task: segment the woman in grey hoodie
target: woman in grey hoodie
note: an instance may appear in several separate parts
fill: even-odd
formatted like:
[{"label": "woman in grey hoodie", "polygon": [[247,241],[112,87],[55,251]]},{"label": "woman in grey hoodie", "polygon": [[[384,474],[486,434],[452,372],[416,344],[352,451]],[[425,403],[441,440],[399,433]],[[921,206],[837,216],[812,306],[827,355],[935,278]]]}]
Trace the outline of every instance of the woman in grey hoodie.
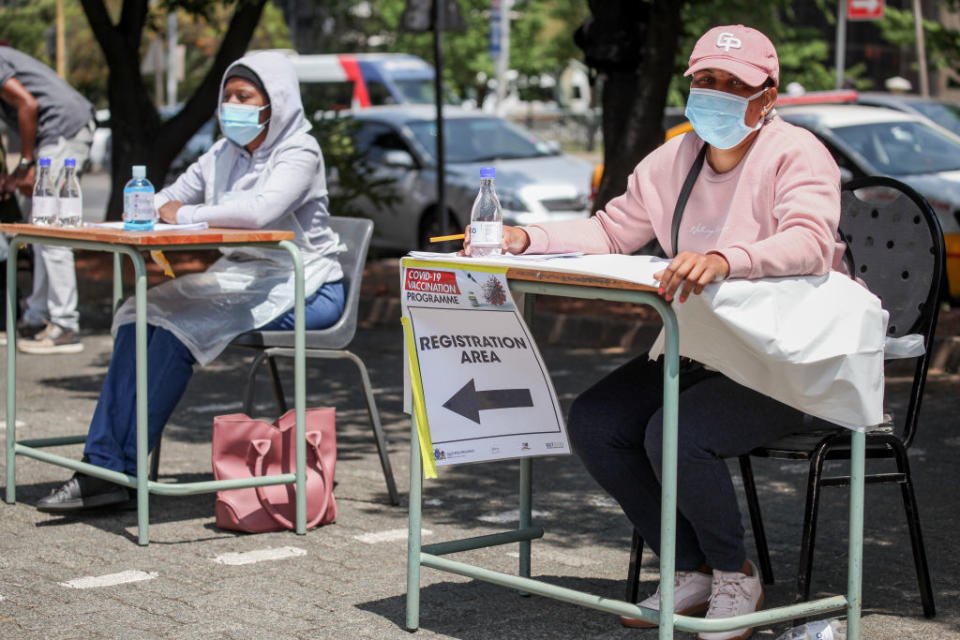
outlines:
[{"label": "woman in grey hoodie", "polygon": [[[320,329],[334,324],[343,311],[342,270],[335,254],[345,249],[327,224],[328,200],[322,154],[303,112],[296,74],[290,61],[282,54],[265,52],[245,56],[227,68],[221,87],[218,115],[224,136],[175,182],[156,196],[156,204],[163,221],[181,223],[207,222],[210,226],[293,231],[304,261],[307,329]],[[168,281],[150,290],[147,307],[148,331],[148,447],[152,450],[192,375],[194,364],[208,364],[237,336],[252,329],[292,329],[294,296],[292,259],[286,252],[249,247],[222,249],[223,256],[206,271]],[[93,464],[132,475],[136,475],[135,310],[132,298],[119,308],[113,322],[114,352],[86,441],[84,459]],[[79,473],[38,503],[41,511],[64,512],[121,503],[128,499],[127,488]]]}]

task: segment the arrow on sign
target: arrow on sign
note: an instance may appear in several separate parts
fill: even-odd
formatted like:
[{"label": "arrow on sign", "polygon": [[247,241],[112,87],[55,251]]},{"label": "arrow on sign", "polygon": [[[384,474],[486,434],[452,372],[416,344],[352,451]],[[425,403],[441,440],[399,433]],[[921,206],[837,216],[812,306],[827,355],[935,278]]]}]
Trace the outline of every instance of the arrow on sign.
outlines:
[{"label": "arrow on sign", "polygon": [[529,389],[505,389],[482,391],[477,391],[472,378],[446,402],[442,406],[480,425],[479,411],[484,410],[529,407],[534,407],[531,394]]},{"label": "arrow on sign", "polygon": [[874,13],[882,3],[881,0],[851,0],[851,6],[855,9],[863,10],[869,13]]}]

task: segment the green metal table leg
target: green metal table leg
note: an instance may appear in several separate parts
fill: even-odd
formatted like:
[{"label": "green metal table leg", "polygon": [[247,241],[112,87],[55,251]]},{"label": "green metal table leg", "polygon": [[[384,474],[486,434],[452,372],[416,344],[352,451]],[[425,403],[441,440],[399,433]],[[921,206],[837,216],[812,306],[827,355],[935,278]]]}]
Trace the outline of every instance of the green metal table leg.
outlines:
[{"label": "green metal table leg", "polygon": [[415,412],[411,416],[410,467],[410,480],[408,514],[408,546],[406,604],[406,628],[410,631],[416,631],[419,626],[421,555],[422,487],[423,475],[417,422]]},{"label": "green metal table leg", "polygon": [[847,640],[860,640],[860,620],[862,604],[862,563],[864,511],[865,459],[865,432],[855,430],[851,435],[851,477],[849,507],[849,527],[847,609]]},{"label": "green metal table leg", "polygon": [[16,421],[16,314],[17,263],[19,244],[15,236],[10,239],[7,261],[6,302],[7,351],[6,373],[7,377],[6,394],[5,462],[6,466],[6,483],[5,502],[14,503],[16,498],[15,463]]},{"label": "green metal table leg", "polygon": [[[658,311],[664,323],[665,331],[663,415],[661,499],[660,599],[660,612],[670,612],[674,610],[675,540],[677,493],[678,407],[679,392],[678,352],[678,328],[676,318],[671,307],[658,298],[649,302]],[[674,615],[662,615],[660,619],[659,640],[670,640],[674,634]]]},{"label": "green metal table leg", "polygon": [[149,544],[148,438],[147,325],[146,309],[147,301],[147,278],[145,262],[138,251],[128,250],[124,251],[130,258],[134,266],[136,319],[135,324],[136,356],[136,429],[137,491],[138,543],[144,547]]},{"label": "green metal table leg", "polygon": [[296,440],[295,447],[296,469],[296,534],[306,535],[306,471],[305,405],[305,311],[304,274],[302,256],[296,244],[289,241],[282,241],[278,244],[289,253],[293,261],[295,278],[295,353],[294,357],[295,375],[295,394]]},{"label": "green metal table leg", "polygon": [[113,253],[113,303],[112,307],[114,315],[119,308],[122,302],[123,296],[122,254],[118,253]]},{"label": "green metal table leg", "polygon": [[[519,513],[519,528],[523,530],[532,526],[532,458],[528,457],[520,460]],[[518,575],[522,577],[531,577],[531,553],[532,547],[530,539],[519,542],[519,558]],[[523,315],[531,334],[533,329],[534,311],[536,296],[532,294],[523,294]],[[520,592],[524,595],[530,595],[525,592]]]}]

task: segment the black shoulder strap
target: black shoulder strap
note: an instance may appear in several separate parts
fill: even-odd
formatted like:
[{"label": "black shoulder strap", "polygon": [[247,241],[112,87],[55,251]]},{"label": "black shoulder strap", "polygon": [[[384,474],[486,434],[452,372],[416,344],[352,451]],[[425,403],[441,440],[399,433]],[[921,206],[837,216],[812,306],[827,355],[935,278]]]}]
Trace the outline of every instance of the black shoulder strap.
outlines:
[{"label": "black shoulder strap", "polygon": [[680,224],[685,208],[688,199],[694,185],[703,165],[708,145],[704,144],[691,167],[683,185],[676,204],[673,216],[672,223],[671,243],[674,257],[678,252],[678,236]]}]

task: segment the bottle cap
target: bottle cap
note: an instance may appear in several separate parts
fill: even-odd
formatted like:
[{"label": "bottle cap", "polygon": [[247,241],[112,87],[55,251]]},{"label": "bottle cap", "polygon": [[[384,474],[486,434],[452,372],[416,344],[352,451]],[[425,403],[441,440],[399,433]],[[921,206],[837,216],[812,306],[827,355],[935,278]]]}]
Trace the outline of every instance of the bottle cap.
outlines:
[{"label": "bottle cap", "polygon": [[71,167],[75,168],[76,166],[76,160],[73,158],[66,158],[64,161],[64,166],[67,167]]},{"label": "bottle cap", "polygon": [[51,164],[51,160],[52,159],[43,157],[39,159],[39,166],[44,167],[49,167]]},{"label": "bottle cap", "polygon": [[146,167],[143,165],[134,165],[132,168],[132,174],[133,178],[138,179],[144,179],[146,176]]},{"label": "bottle cap", "polygon": [[496,171],[494,167],[481,167],[480,172],[480,178],[495,178],[496,174]]}]

